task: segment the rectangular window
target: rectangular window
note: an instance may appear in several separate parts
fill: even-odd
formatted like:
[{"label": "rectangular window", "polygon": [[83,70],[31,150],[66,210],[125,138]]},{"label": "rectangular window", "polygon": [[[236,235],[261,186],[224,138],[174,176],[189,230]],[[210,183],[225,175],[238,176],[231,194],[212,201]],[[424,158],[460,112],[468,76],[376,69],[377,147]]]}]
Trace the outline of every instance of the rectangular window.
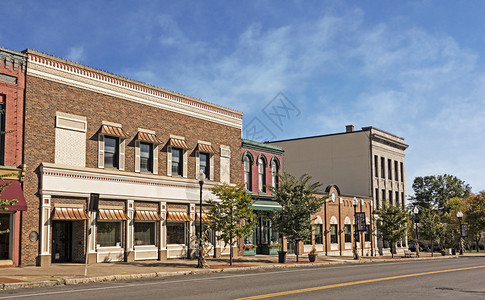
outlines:
[{"label": "rectangular window", "polygon": [[404,167],[403,162],[400,162],[400,170],[401,178],[400,176],[401,182],[404,182]]},{"label": "rectangular window", "polygon": [[375,193],[376,205],[375,209],[379,209],[380,207],[379,194],[379,190],[377,189],[375,189]]},{"label": "rectangular window", "polygon": [[383,203],[386,202],[386,194],[385,189],[382,189],[381,194],[382,192],[382,201]]},{"label": "rectangular window", "polygon": [[345,243],[350,243],[352,242],[351,233],[351,225],[349,224],[345,224],[344,227]]},{"label": "rectangular window", "polygon": [[405,197],[404,192],[401,192],[402,207],[403,211],[405,208]]},{"label": "rectangular window", "polygon": [[398,168],[398,162],[396,161],[394,161],[394,180],[397,181],[399,180],[398,171],[399,171]]},{"label": "rectangular window", "polygon": [[135,245],[155,245],[155,222],[135,222],[134,225],[134,233]]},{"label": "rectangular window", "polygon": [[399,202],[400,204],[399,199],[399,192],[396,191],[395,194],[395,200],[396,206],[399,206]]},{"label": "rectangular window", "polygon": [[374,172],[375,172],[374,176],[377,177],[378,177],[378,157],[376,154],[374,157]]},{"label": "rectangular window", "polygon": [[259,192],[263,193],[266,192],[266,162],[261,158],[259,158],[258,161],[258,176]]},{"label": "rectangular window", "polygon": [[252,191],[252,184],[251,180],[252,174],[252,170],[251,159],[250,161],[249,155],[246,155],[245,154],[243,164],[244,162],[244,182],[246,191]]},{"label": "rectangular window", "polygon": [[394,205],[392,197],[392,191],[388,191],[389,195],[389,203],[390,205]]},{"label": "rectangular window", "polygon": [[11,259],[11,252],[12,228],[11,219],[12,214],[8,213],[0,213],[0,260],[9,259]]},{"label": "rectangular window", "polygon": [[105,136],[104,139],[104,167],[107,168],[118,168],[119,164],[118,163],[119,146],[118,138],[109,136]]},{"label": "rectangular window", "polygon": [[121,222],[113,222],[97,221],[97,244],[101,247],[121,247]]},{"label": "rectangular window", "polygon": [[385,158],[383,157],[381,157],[381,178],[385,178]]},{"label": "rectangular window", "polygon": [[392,163],[391,159],[388,159],[388,179],[391,180],[392,180]]},{"label": "rectangular window", "polygon": [[206,177],[206,178],[210,178],[210,167],[209,154],[205,153],[199,153],[199,167],[204,173]]},{"label": "rectangular window", "polygon": [[317,224],[315,225],[314,225],[315,243],[316,244],[323,244],[323,235],[322,224]]},{"label": "rectangular window", "polygon": [[146,172],[152,172],[153,170],[153,155],[152,144],[144,143],[140,143],[140,170]]},{"label": "rectangular window", "polygon": [[[4,95],[0,95],[0,130],[1,132],[5,132],[5,103],[5,97]],[[5,134],[0,134],[0,165],[4,165],[5,147]]]},{"label": "rectangular window", "polygon": [[166,231],[167,229],[167,244],[186,244],[185,241],[185,223],[183,222],[167,222]]},{"label": "rectangular window", "polygon": [[172,154],[172,176],[183,176],[183,150],[178,148],[172,148],[171,152]]},{"label": "rectangular window", "polygon": [[370,242],[371,240],[371,228],[370,224],[367,224],[366,227],[365,235],[364,236],[365,242]]},{"label": "rectangular window", "polygon": [[335,224],[331,224],[330,227],[330,239],[332,244],[334,244],[338,243],[337,230],[337,225]]}]

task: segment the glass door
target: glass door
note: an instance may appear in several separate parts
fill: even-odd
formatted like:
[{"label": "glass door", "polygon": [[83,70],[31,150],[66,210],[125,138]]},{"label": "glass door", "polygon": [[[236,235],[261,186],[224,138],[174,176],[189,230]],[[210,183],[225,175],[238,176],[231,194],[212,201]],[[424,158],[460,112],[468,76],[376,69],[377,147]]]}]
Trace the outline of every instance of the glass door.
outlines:
[{"label": "glass door", "polygon": [[71,262],[72,229],[72,221],[52,221],[52,238],[53,236],[52,245],[52,262],[54,263],[67,262]]}]

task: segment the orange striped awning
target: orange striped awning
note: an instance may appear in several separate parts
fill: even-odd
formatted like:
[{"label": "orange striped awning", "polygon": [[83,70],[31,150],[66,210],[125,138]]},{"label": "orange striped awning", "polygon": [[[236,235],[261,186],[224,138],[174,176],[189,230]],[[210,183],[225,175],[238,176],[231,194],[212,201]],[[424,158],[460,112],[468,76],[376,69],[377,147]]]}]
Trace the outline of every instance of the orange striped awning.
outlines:
[{"label": "orange striped awning", "polygon": [[134,215],[134,219],[138,221],[158,221],[163,220],[159,214],[155,211],[136,210]]},{"label": "orange striped awning", "polygon": [[176,148],[189,149],[189,148],[185,141],[183,140],[172,138],[170,138],[169,143],[169,145]]},{"label": "orange striped awning", "polygon": [[199,143],[197,147],[197,150],[200,152],[208,153],[213,154],[215,154],[215,151],[211,145],[208,145]]},{"label": "orange striped awning", "polygon": [[167,212],[167,221],[192,221],[188,213],[182,212]]},{"label": "orange striped awning", "polygon": [[55,207],[53,213],[52,219],[59,220],[84,220],[88,219],[88,217],[84,209],[82,208],[73,208]]},{"label": "orange striped awning", "polygon": [[163,143],[161,139],[159,139],[156,135],[143,132],[138,132],[136,139],[140,140],[141,141],[149,142],[150,143],[161,144]]},{"label": "orange striped awning", "polygon": [[[207,214],[203,212],[202,215],[202,221],[204,222],[208,222],[209,220],[208,216]],[[195,216],[196,221],[199,221],[199,213],[196,213],[196,218]]]},{"label": "orange striped awning", "polygon": [[100,220],[127,220],[129,219],[122,209],[100,209],[97,218]]},{"label": "orange striped awning", "polygon": [[116,136],[124,138],[128,138],[129,136],[121,127],[117,127],[108,125],[102,125],[101,129],[101,133],[103,133],[109,135]]}]

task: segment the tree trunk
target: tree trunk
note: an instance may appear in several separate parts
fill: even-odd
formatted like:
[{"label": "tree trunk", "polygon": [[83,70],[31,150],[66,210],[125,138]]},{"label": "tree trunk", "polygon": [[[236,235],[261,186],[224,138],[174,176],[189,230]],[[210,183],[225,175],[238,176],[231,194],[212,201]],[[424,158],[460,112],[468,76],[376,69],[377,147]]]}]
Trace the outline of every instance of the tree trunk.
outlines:
[{"label": "tree trunk", "polygon": [[299,242],[297,241],[295,241],[295,246],[296,262],[300,261],[299,260]]},{"label": "tree trunk", "polygon": [[393,246],[394,248],[394,242],[393,244],[392,241],[390,246],[392,258],[394,257],[394,251]]},{"label": "tree trunk", "polygon": [[232,266],[233,262],[233,251],[232,240],[232,236],[230,239],[230,266]]},{"label": "tree trunk", "polygon": [[432,257],[434,256],[434,244],[432,241],[431,245],[431,249]]}]

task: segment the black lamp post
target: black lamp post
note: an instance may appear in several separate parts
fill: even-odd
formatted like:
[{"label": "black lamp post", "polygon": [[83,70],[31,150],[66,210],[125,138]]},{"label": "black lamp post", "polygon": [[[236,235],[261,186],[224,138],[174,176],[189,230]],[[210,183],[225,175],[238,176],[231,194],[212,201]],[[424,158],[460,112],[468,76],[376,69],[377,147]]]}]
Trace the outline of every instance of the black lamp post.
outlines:
[{"label": "black lamp post", "polygon": [[463,242],[462,235],[463,237],[462,226],[462,222],[463,214],[460,210],[458,213],[457,211],[457,216],[459,220],[460,226],[460,255],[463,255]]},{"label": "black lamp post", "polygon": [[417,206],[416,206],[413,211],[414,213],[415,231],[416,235],[416,241],[415,245],[416,251],[416,256],[419,257],[419,248],[420,248],[419,244],[418,227],[418,216],[419,210]]},{"label": "black lamp post", "polygon": [[358,200],[354,197],[353,201],[354,213],[354,258],[355,260],[359,259],[358,255],[357,244],[357,226],[356,208],[358,203]]},{"label": "black lamp post", "polygon": [[204,268],[203,259],[202,254],[203,256],[202,241],[202,234],[203,230],[202,217],[202,190],[205,178],[205,174],[202,168],[199,172],[198,176],[200,188],[200,203],[199,210],[200,208],[199,215],[199,244],[198,259],[198,263],[197,268]]}]

